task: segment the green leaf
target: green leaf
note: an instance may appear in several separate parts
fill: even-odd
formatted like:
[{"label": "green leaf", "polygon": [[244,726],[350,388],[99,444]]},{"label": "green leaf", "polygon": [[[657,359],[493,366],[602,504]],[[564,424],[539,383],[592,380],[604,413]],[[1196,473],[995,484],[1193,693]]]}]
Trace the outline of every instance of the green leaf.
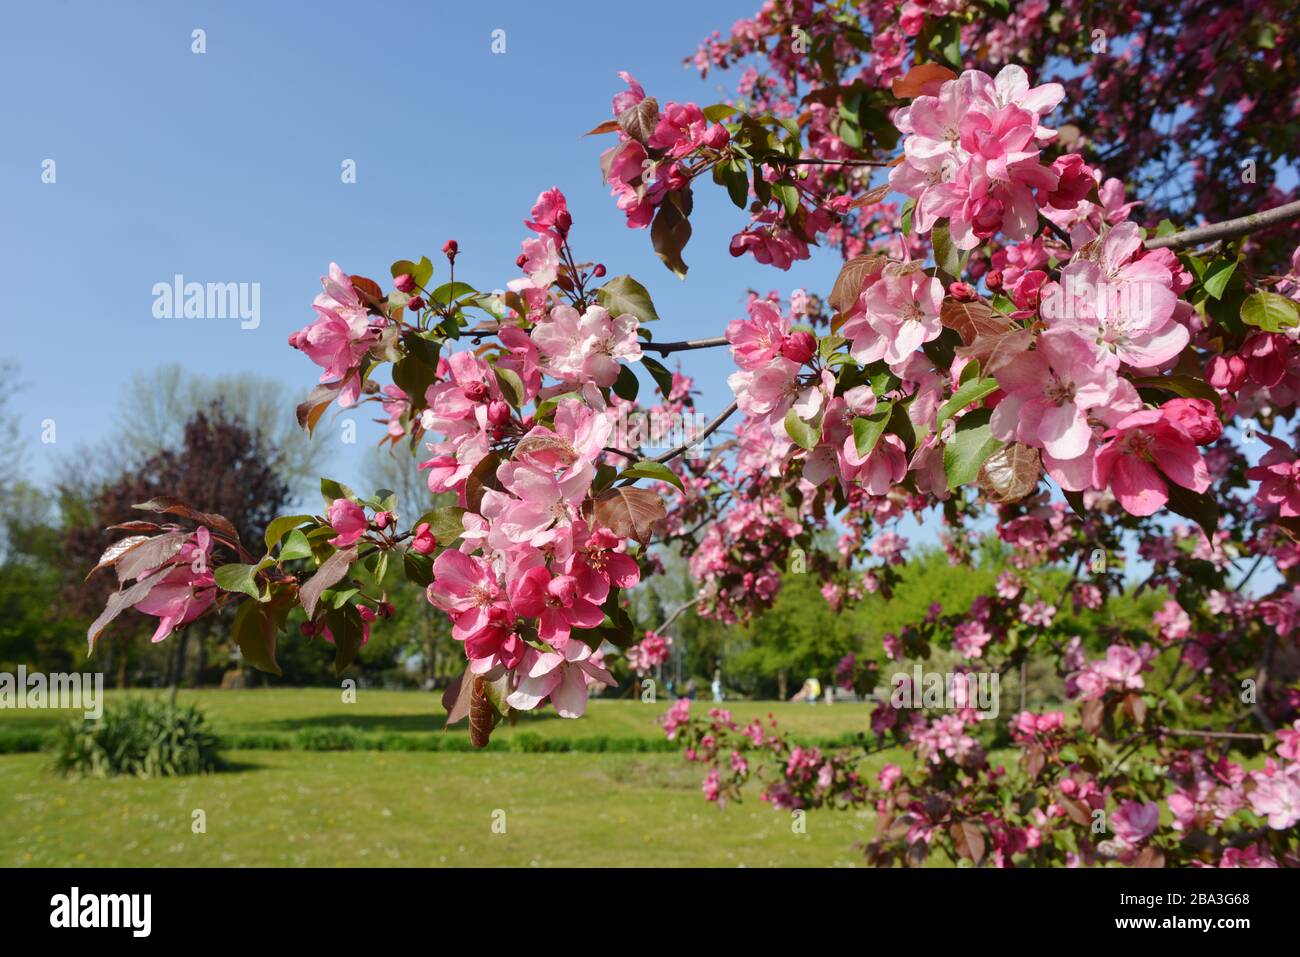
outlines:
[{"label": "green leaf", "polygon": [[702,112],[706,119],[716,123],[738,112],[738,107],[724,103],[719,103],[703,108]]},{"label": "green leaf", "polygon": [[892,408],[892,403],[881,403],[871,415],[855,417],[852,421],[852,428],[857,451],[860,456],[868,455],[874,450],[885,430],[891,416]]},{"label": "green leaf", "polygon": [[749,183],[745,164],[738,160],[730,160],[717,163],[713,170],[713,178],[715,182],[725,187],[734,205],[741,209],[745,209],[748,203],[749,189]]},{"label": "green leaf", "polygon": [[279,555],[280,561],[285,561],[310,557],[313,553],[311,545],[305,534],[298,529],[293,529],[280,549]]},{"label": "green leaf", "polygon": [[910,197],[904,203],[901,214],[901,229],[904,234],[911,234],[912,230],[912,219],[915,206],[915,199]]},{"label": "green leaf", "polygon": [[449,546],[464,533],[464,528],[462,518],[466,510],[458,506],[445,506],[425,513],[414,525],[426,523],[430,526],[430,530],[439,545]]},{"label": "green leaf", "polygon": [[450,282],[440,285],[429,294],[430,301],[440,304],[445,305],[463,297],[477,295],[477,289],[463,282]]},{"label": "green leaf", "polygon": [[617,478],[645,478],[666,481],[684,492],[684,487],[680,479],[667,465],[651,460],[641,460],[626,468],[619,474]]},{"label": "green leaf", "polygon": [[661,260],[678,277],[684,279],[688,269],[681,255],[690,238],[692,231],[689,218],[693,205],[691,190],[688,186],[683,190],[669,193],[656,214],[651,227],[652,246]]},{"label": "green leaf", "polygon": [[417,357],[429,365],[436,368],[439,360],[441,349],[441,341],[414,333],[403,336],[402,343],[408,353]]},{"label": "green leaf", "polygon": [[937,268],[955,280],[961,275],[961,253],[951,239],[948,225],[946,221],[935,225],[931,232],[931,239],[935,261]]},{"label": "green leaf", "polygon": [[953,436],[944,447],[944,465],[950,491],[975,481],[984,462],[1004,444],[991,436],[989,425],[991,410],[981,409],[967,415],[961,419]]},{"label": "green leaf", "polygon": [[948,401],[939,409],[937,417],[937,425],[941,428],[948,419],[959,411],[993,393],[999,388],[997,381],[992,377],[969,380],[963,383]]},{"label": "green leaf", "polygon": [[393,382],[410,397],[413,409],[424,407],[426,390],[437,381],[436,365],[432,365],[417,355],[409,354],[395,364],[392,371]]},{"label": "green leaf", "polygon": [[1166,483],[1168,491],[1168,509],[1197,523],[1202,529],[1207,537],[1212,540],[1219,521],[1219,509],[1217,501],[1207,493],[1197,493],[1170,481]]},{"label": "green leaf", "polygon": [[408,580],[424,589],[433,582],[432,557],[425,555],[408,547],[403,554],[403,571]]},{"label": "green leaf", "polygon": [[673,387],[673,374],[658,360],[643,353],[641,363],[650,373],[663,396],[666,400],[671,394]]},{"label": "green leaf", "polygon": [[621,365],[618,377],[612,387],[614,392],[621,398],[629,402],[635,401],[639,391],[639,381],[629,365]]},{"label": "green leaf", "polygon": [[603,286],[595,291],[599,302],[614,318],[623,314],[631,314],[641,322],[657,321],[659,318],[649,293],[643,285],[629,275],[621,275],[611,279]]},{"label": "green leaf", "polygon": [[334,639],[335,649],[335,659],[334,668],[336,677],[340,677],[354,661],[361,646],[363,635],[363,623],[355,607],[351,605],[347,605],[327,612],[324,619]]},{"label": "green leaf", "polygon": [[284,535],[289,531],[313,519],[312,515],[289,515],[275,518],[268,525],[265,532],[265,541],[268,552],[272,550]]},{"label": "green leaf", "polygon": [[510,369],[502,368],[494,364],[492,367],[501,390],[507,402],[516,410],[521,409],[527,400],[527,393],[522,380],[517,373]]},{"label": "green leaf", "polygon": [[226,564],[216,568],[214,578],[218,587],[227,592],[237,592],[245,594],[255,599],[260,599],[260,594],[255,580],[256,566],[245,564]]},{"label": "green leaf", "polygon": [[819,440],[819,429],[799,418],[795,410],[791,407],[785,418],[785,428],[787,433],[796,444],[805,449],[810,450],[815,448]]},{"label": "green leaf", "polygon": [[292,605],[292,596],[288,591],[282,591],[267,604],[247,602],[241,604],[232,623],[232,635],[238,646],[244,660],[259,670],[282,676],[282,671],[276,660],[275,653],[278,632],[282,628],[289,609]]},{"label": "green leaf", "polygon": [[1278,294],[1264,291],[1256,291],[1243,302],[1240,312],[1242,321],[1249,325],[1274,333],[1297,325],[1298,314],[1295,302]]},{"label": "green leaf", "polygon": [[418,264],[408,260],[401,260],[394,262],[390,268],[391,275],[395,278],[401,274],[410,274],[418,286],[426,287],[434,271],[433,263],[426,257],[422,257]]},{"label": "green leaf", "polygon": [[350,487],[331,479],[322,478],[320,484],[321,492],[327,506],[337,499],[346,499],[357,503],[357,496]]},{"label": "green leaf", "polygon": [[1237,262],[1218,260],[1209,265],[1202,280],[1202,284],[1208,294],[1215,299],[1220,299],[1237,266]]}]

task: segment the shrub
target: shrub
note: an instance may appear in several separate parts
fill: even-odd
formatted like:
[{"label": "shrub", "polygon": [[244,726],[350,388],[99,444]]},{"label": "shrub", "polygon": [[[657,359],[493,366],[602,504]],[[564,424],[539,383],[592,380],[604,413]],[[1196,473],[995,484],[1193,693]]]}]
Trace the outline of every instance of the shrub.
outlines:
[{"label": "shrub", "polygon": [[346,725],[337,727],[305,728],[298,731],[293,738],[297,749],[308,751],[336,751],[371,750],[369,742],[365,734],[353,726]]},{"label": "shrub", "polygon": [[162,700],[133,698],[108,708],[100,719],[75,719],[59,726],[54,737],[55,770],[63,774],[102,777],[124,774],[145,778],[204,773],[216,770],[221,766],[219,738],[208,729],[205,716],[196,706],[178,707]]}]

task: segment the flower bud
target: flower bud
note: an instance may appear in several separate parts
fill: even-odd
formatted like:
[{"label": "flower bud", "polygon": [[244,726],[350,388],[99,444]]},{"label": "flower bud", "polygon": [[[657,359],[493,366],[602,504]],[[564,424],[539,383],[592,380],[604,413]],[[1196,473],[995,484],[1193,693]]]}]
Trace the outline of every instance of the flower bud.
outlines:
[{"label": "flower bud", "polygon": [[403,273],[395,277],[394,284],[398,291],[410,294],[416,287],[414,279],[410,274]]},{"label": "flower bud", "polygon": [[425,308],[426,303],[420,296],[415,296],[408,301],[407,306],[411,311],[418,311]]},{"label": "flower bud", "polygon": [[951,296],[961,302],[971,302],[977,299],[978,295],[973,287],[965,282],[956,281],[949,284],[948,291]]},{"label": "flower bud", "polygon": [[380,511],[375,514],[373,520],[373,525],[378,529],[383,529],[393,522],[393,513],[389,511]]},{"label": "flower bud", "polygon": [[431,554],[436,547],[436,539],[431,531],[429,523],[420,523],[415,530],[411,546],[413,550],[426,555]]},{"label": "flower bud", "polygon": [[555,220],[556,228],[562,236],[566,236],[572,224],[572,219],[570,214],[567,209],[562,209],[556,216]]},{"label": "flower bud", "polygon": [[985,276],[985,284],[990,291],[997,292],[1001,291],[1003,284],[1003,275],[1001,270],[992,270]]},{"label": "flower bud", "polygon": [[802,364],[808,362],[817,351],[817,340],[813,334],[805,331],[798,331],[787,336],[781,346],[781,355],[787,359]]},{"label": "flower bud", "polygon": [[451,260],[455,258],[459,251],[457,240],[449,239],[442,248],[443,253]]},{"label": "flower bud", "polygon": [[599,263],[594,266],[593,275],[596,278],[603,278],[606,274],[606,268],[603,264]]},{"label": "flower bud", "polygon": [[1177,398],[1166,402],[1160,409],[1166,421],[1185,434],[1198,445],[1206,445],[1218,440],[1222,436],[1223,428],[1212,402],[1197,398]]},{"label": "flower bud", "polygon": [[356,609],[359,616],[363,621],[369,623],[375,621],[377,617],[376,611],[367,605],[361,604],[357,604]]},{"label": "flower bud", "polygon": [[487,414],[487,418],[490,423],[495,426],[502,426],[509,422],[512,414],[512,410],[509,404],[502,400],[494,400],[488,404]]}]

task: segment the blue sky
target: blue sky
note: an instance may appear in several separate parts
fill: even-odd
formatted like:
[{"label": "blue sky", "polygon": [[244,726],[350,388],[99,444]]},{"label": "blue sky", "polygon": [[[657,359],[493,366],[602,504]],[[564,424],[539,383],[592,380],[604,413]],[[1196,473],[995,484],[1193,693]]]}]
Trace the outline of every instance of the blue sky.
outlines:
[{"label": "blue sky", "polygon": [[[19,360],[25,388],[15,397],[36,475],[47,475],[54,460],[114,434],[123,383],[167,362],[207,374],[246,371],[286,382],[305,395],[320,371],[285,343],[287,335],[312,319],[309,306],[331,259],[353,272],[386,279],[391,261],[428,254],[447,275],[438,249],[451,236],[462,245],[457,277],[491,290],[514,276],[524,220],[538,192],[554,184],[570,197],[578,255],[634,275],[649,287],[664,321],[653,331],[659,340],[717,334],[742,311],[745,289],[830,288],[837,257],[824,252],[785,275],[727,254],[728,239],[744,222],[720,189],[699,190],[687,281],[676,280],[653,255],[647,231],[628,230],[601,181],[597,157],[612,138],[581,135],[608,117],[620,70],[630,70],[657,98],[717,102],[734,76],[700,77],[681,63],[704,35],[754,12],[755,0],[667,1],[627,30],[591,4],[273,4],[249,2],[166,4],[51,2],[13,8],[0,39],[0,108],[6,136],[0,156],[0,260],[7,300],[4,354]],[[151,287],[180,273],[187,281],[260,283],[261,325],[242,330],[237,319],[155,319]],[[719,352],[687,354],[683,370],[696,377],[702,409],[710,414],[728,402],[726,355]],[[380,434],[364,415],[356,446],[343,445],[337,427],[317,433],[332,448],[330,468],[339,479],[361,481],[361,458]],[[41,421],[57,423],[57,443],[40,444]],[[343,160],[356,160],[357,183],[341,183]],[[492,30],[505,30],[506,53],[491,53]],[[190,51],[195,28],[206,30],[206,53]],[[42,162],[55,159],[57,182],[42,183]]]}]

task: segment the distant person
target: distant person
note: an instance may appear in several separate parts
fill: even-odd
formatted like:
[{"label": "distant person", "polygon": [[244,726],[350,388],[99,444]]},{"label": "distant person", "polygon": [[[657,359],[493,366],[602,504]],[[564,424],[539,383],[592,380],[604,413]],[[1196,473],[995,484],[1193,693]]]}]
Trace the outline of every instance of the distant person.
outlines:
[{"label": "distant person", "polygon": [[690,678],[686,684],[683,696],[687,699],[692,701],[695,700],[697,687],[694,678]]},{"label": "distant person", "polygon": [[830,705],[834,704],[834,690],[832,686],[826,686],[824,694],[825,704]]},{"label": "distant person", "polygon": [[806,696],[809,704],[816,704],[821,694],[821,688],[819,680],[815,677],[810,677],[805,684]]},{"label": "distant person", "polygon": [[719,669],[715,669],[715,671],[711,687],[713,700],[715,702],[722,702],[724,699],[722,687],[721,673]]}]

